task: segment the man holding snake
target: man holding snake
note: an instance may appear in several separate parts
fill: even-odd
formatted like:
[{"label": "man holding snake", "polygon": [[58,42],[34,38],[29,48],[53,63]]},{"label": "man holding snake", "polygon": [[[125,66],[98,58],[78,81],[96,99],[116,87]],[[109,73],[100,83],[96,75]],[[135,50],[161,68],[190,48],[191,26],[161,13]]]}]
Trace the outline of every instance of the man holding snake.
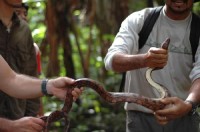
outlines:
[{"label": "man holding snake", "polygon": [[[152,8],[147,8],[137,12],[135,12],[130,15],[124,20],[118,33],[104,60],[106,68],[118,72],[127,72],[126,76],[125,89],[126,92],[134,93],[153,98],[159,98],[158,94],[146,80],[145,73],[148,67],[153,68],[163,68],[153,72],[152,77],[155,81],[167,88],[172,97],[163,99],[162,102],[168,106],[164,109],[155,112],[136,104],[130,103],[125,103],[125,109],[127,112],[127,116],[126,131],[129,132],[151,132],[200,132],[199,126],[200,118],[198,114],[194,111],[196,107],[200,102],[200,51],[199,46],[194,57],[195,59],[195,63],[193,62],[192,51],[189,38],[190,34],[190,28],[192,17],[192,11],[193,3],[200,0],[165,0],[165,4],[161,11],[159,16],[144,46],[139,50],[139,33],[147,16],[151,13]],[[162,43],[166,38],[170,38],[170,44],[168,50],[160,48]]]},{"label": "man holding snake", "polygon": [[[42,80],[15,73],[9,66],[3,58],[1,54],[0,56],[0,90],[13,97],[23,99],[27,99],[39,97],[43,96],[44,94],[48,94],[53,95],[64,100],[66,95],[66,90],[69,86],[69,85],[74,83],[75,81],[73,79],[66,77],[62,77],[54,79],[50,79],[49,81],[45,80],[42,81]],[[3,132],[16,132],[14,131],[21,132],[41,132],[45,126],[45,122],[41,119],[34,117],[29,117],[26,117],[14,120],[10,120],[6,118],[1,117],[0,120],[0,131]],[[13,26],[12,19],[14,15],[13,14],[15,10],[14,7],[19,8],[21,7],[22,0],[0,0],[0,29],[9,32],[10,32],[12,27],[16,32],[15,36],[16,35],[18,35],[18,40],[19,38],[19,33],[24,31],[17,31],[16,24],[14,28]],[[81,90],[77,88],[72,91],[72,94],[75,100],[78,96],[79,96],[82,90]],[[0,39],[0,44],[2,48],[3,39]],[[8,110],[1,107],[0,109],[5,111],[9,111]],[[10,54],[10,52],[6,52],[6,54]],[[2,33],[1,35],[6,35]],[[26,29],[28,28],[24,28],[22,29]],[[2,102],[2,98],[0,101]],[[7,103],[4,104],[8,105]]]}]

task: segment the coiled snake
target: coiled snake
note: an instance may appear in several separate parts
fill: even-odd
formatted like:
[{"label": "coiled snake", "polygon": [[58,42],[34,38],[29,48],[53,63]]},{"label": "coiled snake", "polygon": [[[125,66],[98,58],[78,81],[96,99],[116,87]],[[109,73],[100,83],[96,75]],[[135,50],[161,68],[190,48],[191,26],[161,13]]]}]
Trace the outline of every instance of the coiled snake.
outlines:
[{"label": "coiled snake", "polygon": [[[162,109],[166,106],[159,100],[168,96],[170,96],[169,95],[166,88],[165,88],[159,84],[154,82],[151,77],[151,72],[158,69],[155,68],[148,68],[146,72],[146,77],[148,82],[160,93],[161,97],[159,98],[150,98],[146,97],[133,93],[127,93],[119,92],[121,93],[115,92],[107,92],[103,86],[99,83],[98,82],[88,78],[83,78],[76,80],[76,82],[72,85],[71,85],[69,89],[67,89],[66,97],[63,108],[61,110],[57,110],[53,112],[48,116],[44,116],[40,118],[46,122],[46,127],[44,131],[44,132],[48,132],[50,130],[48,130],[51,123],[63,118],[65,119],[65,125],[64,132],[66,132],[68,131],[69,123],[67,117],[70,110],[72,106],[73,102],[73,98],[71,93],[73,88],[78,87],[76,88],[87,87],[91,88],[95,91],[106,101],[110,103],[117,103],[124,102],[135,103],[143,106],[154,111],[161,109]],[[167,49],[170,41],[171,40],[167,39],[163,42],[162,47],[163,49]]]}]

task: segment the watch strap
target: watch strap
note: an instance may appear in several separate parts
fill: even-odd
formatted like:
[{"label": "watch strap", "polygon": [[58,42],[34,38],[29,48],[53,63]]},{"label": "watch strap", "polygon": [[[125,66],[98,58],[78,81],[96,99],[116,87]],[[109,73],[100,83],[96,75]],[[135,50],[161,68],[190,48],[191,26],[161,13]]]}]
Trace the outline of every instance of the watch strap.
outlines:
[{"label": "watch strap", "polygon": [[195,114],[197,109],[199,106],[199,104],[194,102],[195,101],[188,100],[186,100],[184,101],[192,105],[192,108],[190,112],[189,111],[189,115],[194,115]]}]

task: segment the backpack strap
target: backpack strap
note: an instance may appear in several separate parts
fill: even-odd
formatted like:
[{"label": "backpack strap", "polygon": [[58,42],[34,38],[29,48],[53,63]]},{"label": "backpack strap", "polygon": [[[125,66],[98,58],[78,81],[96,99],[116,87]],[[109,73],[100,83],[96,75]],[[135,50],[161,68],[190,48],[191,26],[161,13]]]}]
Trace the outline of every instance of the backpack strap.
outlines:
[{"label": "backpack strap", "polygon": [[[148,37],[151,32],[156,21],[160,14],[161,9],[162,11],[163,6],[161,6],[159,7],[153,8],[153,9],[150,13],[145,20],[142,28],[140,32],[139,33],[139,49],[141,49],[144,45],[145,44],[147,39],[148,39]],[[124,88],[125,84],[126,74],[126,72],[123,72],[122,77],[121,83],[120,86],[119,92],[122,92]]]},{"label": "backpack strap", "polygon": [[144,24],[139,34],[139,49],[141,49],[144,45],[145,44],[147,39],[148,39],[148,37],[152,30],[156,21],[160,14],[161,9],[162,11],[163,6],[155,8],[154,8],[150,13],[145,20]]},{"label": "backpack strap", "polygon": [[192,18],[191,27],[190,36],[190,40],[192,51],[193,62],[195,62],[195,55],[199,44],[200,34],[200,19],[196,14],[192,13]]},{"label": "backpack strap", "polygon": [[124,89],[126,76],[126,72],[123,72],[122,75],[122,79],[120,85],[119,92],[122,92]]}]

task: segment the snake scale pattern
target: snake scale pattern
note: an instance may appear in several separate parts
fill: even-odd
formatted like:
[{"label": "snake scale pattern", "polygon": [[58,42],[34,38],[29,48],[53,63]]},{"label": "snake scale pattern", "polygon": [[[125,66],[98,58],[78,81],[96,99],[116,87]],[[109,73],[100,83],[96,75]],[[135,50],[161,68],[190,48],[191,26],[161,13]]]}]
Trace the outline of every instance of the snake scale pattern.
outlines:
[{"label": "snake scale pattern", "polygon": [[[48,132],[51,123],[61,119],[64,118],[65,122],[65,125],[64,132],[67,132],[69,127],[68,114],[70,111],[72,107],[73,102],[73,98],[71,93],[73,89],[73,88],[77,88],[86,87],[90,88],[97,92],[106,102],[112,103],[112,104],[125,102],[134,103],[138,104],[154,111],[161,109],[162,109],[166,106],[159,100],[161,99],[169,96],[169,94],[166,88],[165,88],[159,84],[154,82],[151,77],[151,72],[158,69],[154,68],[155,69],[149,68],[148,68],[146,72],[146,77],[148,82],[154,87],[156,87],[156,91],[157,89],[161,96],[160,98],[152,98],[144,97],[144,96],[133,93],[117,92],[110,92],[106,91],[104,87],[101,84],[94,80],[87,78],[85,78],[77,79],[75,83],[71,85],[69,89],[67,89],[66,97],[63,108],[61,110],[57,110],[53,112],[48,116],[39,117],[46,122],[46,127],[44,130],[44,132]],[[171,40],[167,39],[163,42],[162,47],[162,48],[167,49],[170,41]]]}]

